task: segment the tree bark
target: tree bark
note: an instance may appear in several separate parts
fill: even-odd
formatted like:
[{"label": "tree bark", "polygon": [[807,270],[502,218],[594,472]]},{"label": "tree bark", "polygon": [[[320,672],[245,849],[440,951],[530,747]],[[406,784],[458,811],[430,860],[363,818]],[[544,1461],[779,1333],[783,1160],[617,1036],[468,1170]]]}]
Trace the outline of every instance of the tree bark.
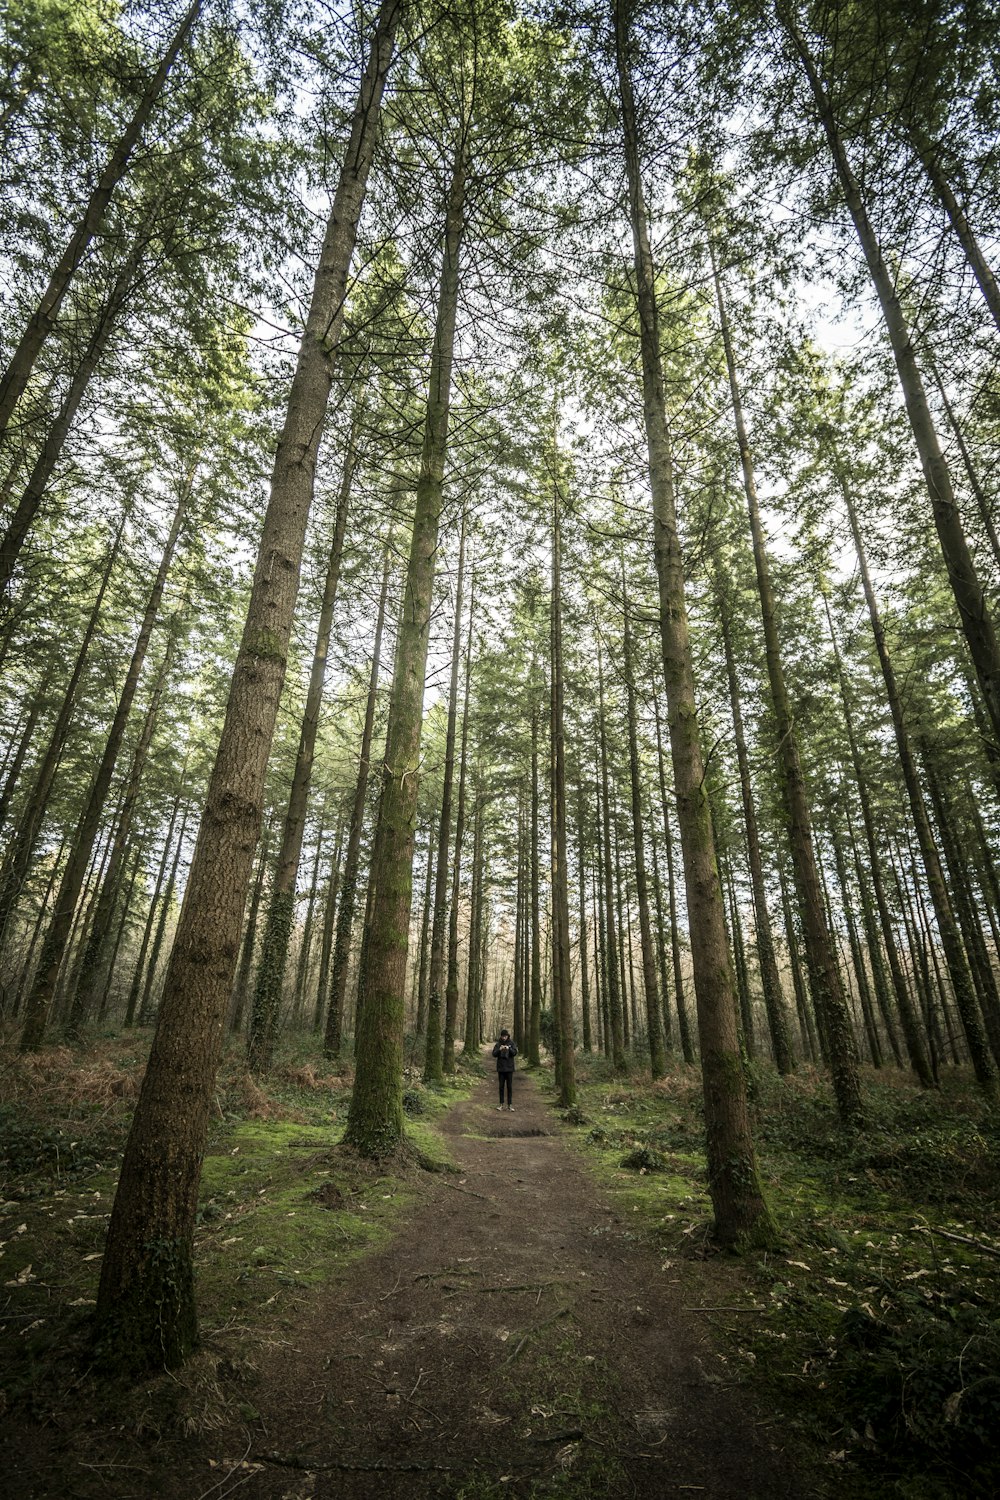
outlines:
[{"label": "tree bark", "polygon": [[550,706],[552,859],[553,1031],[559,1037],[558,1066],[559,1103],[562,1108],[572,1107],[576,1098],[573,1011],[570,965],[567,814],[561,577],[562,559],[558,446],[553,442],[553,466],[550,635]]},{"label": "tree bark", "polygon": [[17,743],[5,765],[6,772],[3,789],[0,793],[0,829],[5,823],[13,794],[19,780],[23,765],[35,734],[46,700],[52,673],[51,663],[44,668],[41,679],[31,696],[23,728]]},{"label": "tree bark", "polygon": [[641,182],[638,132],[629,63],[628,0],[613,0],[612,9],[624,138],[642,363],[644,414],[654,525],[654,550],[659,592],[661,641],[675,787],[677,793],[700,1034],[705,1105],[709,1187],[715,1215],[715,1234],[725,1244],[773,1240],[775,1231],[761,1189],[752,1137],[745,1079],[738,1046],[735,993],[726,939],[722,897],[701,753],[685,592],[684,567],[676,516],[673,465],[667,421],[654,264]]},{"label": "tree bark", "polygon": [[[865,771],[854,726],[854,717],[850,704],[841,656],[825,589],[821,589],[835,661],[845,726],[862,814],[871,880],[879,915],[882,942],[885,950],[910,1063],[923,1088],[936,1087],[919,1024],[903,974],[881,872],[881,856]],[[879,960],[876,934],[869,928],[868,941],[874,969]],[[879,976],[876,970],[875,979],[878,988]],[[861,899],[865,900],[864,886]]]},{"label": "tree bark", "polygon": [[754,915],[757,954],[769,1031],[776,1066],[781,1076],[794,1072],[794,1060],[789,1042],[782,988],[775,955],[770,916],[768,908],[756,813],[733,644],[729,608],[721,581],[716,573],[713,580],[724,650],[737,757]]},{"label": "tree bark", "polygon": [[272,828],[272,822],[269,817],[264,823],[257,856],[257,865],[240,950],[240,958],[230,1002],[228,1028],[229,1034],[236,1035],[242,1030],[245,1010],[252,970],[260,908],[269,862]]},{"label": "tree bark", "polygon": [[650,917],[648,884],[645,857],[645,834],[639,761],[636,697],[630,617],[623,565],[622,569],[624,682],[626,695],[631,805],[636,888],[639,922],[643,988],[651,1074],[653,1080],[663,1077],[665,1072],[665,1058],[660,1016],[656,954]]},{"label": "tree bark", "polygon": [[530,930],[530,1001],[528,1031],[527,1059],[534,1066],[540,1066],[540,1036],[542,1001],[542,971],[540,905],[539,805],[538,730],[538,707],[535,703],[532,708],[531,731],[531,801],[529,847],[529,872],[528,890]]},{"label": "tree bark", "polygon": [[413,850],[428,644],[444,480],[459,281],[459,260],[465,222],[466,148],[464,139],[457,148],[450,190],[424,433],[404,602],[398,630],[386,753],[372,859],[372,880],[378,896],[370,931],[363,978],[364,1001],[356,1030],[356,1077],[344,1141],[368,1159],[381,1159],[395,1153],[403,1138],[402,1080],[405,979],[409,935]]},{"label": "tree bark", "polygon": [[934,144],[913,117],[907,117],[904,127],[915,152],[923,167],[934,192],[942,206],[961,245],[996,327],[1000,332],[1000,287],[976,237],[967,215],[942,166],[940,145]]},{"label": "tree bark", "polygon": [[334,612],[338,590],[351,491],[358,458],[355,425],[348,440],[319,613],[315,646],[293,775],[282,831],[282,838],[266,917],[247,1038],[247,1066],[252,1073],[264,1075],[271,1065],[295,911],[296,888],[302,848]]},{"label": "tree bark", "polygon": [[601,779],[602,851],[602,864],[604,888],[604,932],[605,972],[609,1031],[606,1036],[605,1049],[617,1074],[627,1073],[620,963],[620,946],[614,887],[611,827],[611,801],[604,690],[603,655],[599,631],[597,645],[599,734]]},{"label": "tree bark", "polygon": [[674,864],[673,839],[666,784],[659,700],[655,682],[652,687],[656,734],[658,775],[664,834],[664,849],[667,868],[668,909],[674,996],[683,1059],[686,1065],[693,1066],[696,1061],[682,973],[680,936],[677,913],[677,893]]},{"label": "tree bark", "polygon": [[448,855],[450,846],[459,678],[461,655],[461,617],[463,598],[466,543],[466,511],[462,511],[452,640],[449,693],[432,919],[426,1046],[424,1082],[439,1083],[444,1072],[454,1072],[454,1016],[449,1037],[447,1026],[443,1027],[442,992],[446,983],[449,869]]},{"label": "tree bark", "polygon": [[226,716],[167,975],[158,1023],[125,1154],[104,1257],[94,1324],[100,1357],[120,1371],[178,1365],[197,1344],[197,1318],[193,1284],[192,1245],[202,1158],[255,847],[260,831],[265,774],[284,675],[306,528],[332,376],[330,358],[341,332],[348,276],[365,189],[378,138],[381,99],[393,51],[401,0],[383,0],[351,127],[350,138],[327,230],[275,462],[246,623],[228,700]]},{"label": "tree bark", "polygon": [[581,776],[577,789],[577,834],[580,955],[580,978],[582,1025],[582,1045],[584,1053],[591,1054],[593,1050],[593,1035],[590,1002],[589,966],[588,962],[585,837],[584,796]]},{"label": "tree bark", "polygon": [[82,399],[102,357],[108,341],[135,281],[145,242],[140,235],[119,272],[114,286],[91,331],[86,348],[74,371],[61,406],[47,433],[19,500],[0,539],[0,599],[6,592],[13,575],[18,555],[42,502]]},{"label": "tree bark", "polygon": [[[471,692],[471,676],[476,577],[474,566],[470,583],[470,599],[464,677],[462,724],[459,763],[459,775],[448,936],[448,954],[443,1059],[445,1071],[449,1071],[449,1058],[454,1059],[453,1039],[456,1031],[459,1002],[459,901],[465,834],[468,768],[468,750]],[[467,1005],[462,1052],[469,1057],[479,1051],[478,1029],[475,1025],[475,1017]]]},{"label": "tree bark", "polygon": [[105,595],[120,552],[129,509],[125,508],[101,575],[101,580],[63,697],[44,753],[41,759],[30,795],[20,813],[16,830],[6,852],[0,875],[0,946],[5,940],[32,858],[54,779],[65,745],[75,706],[77,693],[100,617]]},{"label": "tree bark", "polygon": [[385,548],[364,722],[359,754],[359,764],[341,881],[323,1052],[331,1060],[339,1057],[342,1044],[343,1021],[351,941],[356,907],[358,874],[370,767],[371,751],[381,667],[381,655],[391,564],[391,550],[387,541]]},{"label": "tree bark", "polygon": [[71,1037],[76,1037],[95,1009],[101,990],[107,957],[107,946],[118,898],[123,868],[142,776],[155,728],[161,700],[172,659],[175,635],[172,629],[166,646],[133,756],[122,807],[118,817],[111,850],[95,909],[94,916],[71,1003],[66,1033]]},{"label": "tree bark", "polygon": [[781,788],[787,816],[789,843],[802,917],[807,965],[817,1012],[827,1043],[833,1085],[842,1124],[853,1130],[864,1121],[856,1044],[839,967],[825,919],[812,828],[808,792],[802,767],[797,732],[786,685],[769,564],[762,527],[754,470],[744,419],[728,315],[712,243],[709,247],[737,439],[750,522],[769,685],[777,738]]},{"label": "tree bark", "polygon": [[977,1080],[987,1097],[992,1099],[997,1093],[997,1074],[978,1013],[972,979],[925,806],[909,738],[909,733],[876,599],[868,568],[867,557],[850,488],[842,477],[841,486],[858,560],[861,579],[893,724],[897,751],[929,890],[937,921],[949,974]]}]

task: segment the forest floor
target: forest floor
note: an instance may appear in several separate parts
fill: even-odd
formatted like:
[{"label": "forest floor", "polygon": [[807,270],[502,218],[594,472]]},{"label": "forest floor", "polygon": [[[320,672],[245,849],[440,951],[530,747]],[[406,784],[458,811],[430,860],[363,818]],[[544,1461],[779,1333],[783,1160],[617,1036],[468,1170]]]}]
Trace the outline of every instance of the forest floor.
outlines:
[{"label": "forest floor", "polygon": [[623,1214],[602,1198],[580,1162],[559,1138],[534,1079],[517,1075],[515,1110],[497,1112],[492,1076],[447,1115],[441,1127],[457,1172],[429,1180],[404,1231],[319,1304],[262,1371],[262,1425],[246,1458],[260,1467],[246,1492],[262,1497],[297,1497],[565,1495],[704,1495],[724,1500],[801,1495],[809,1491],[783,1457],[775,1420],[754,1411],[733,1385],[698,1320],[682,1308],[681,1280],[663,1281],[659,1259],[633,1235]]},{"label": "forest floor", "polygon": [[495,1075],[476,1061],[440,1090],[407,1087],[410,1138],[440,1169],[364,1166],[335,1146],[350,1080],[290,1062],[262,1091],[236,1065],[224,1070],[203,1179],[196,1248],[203,1348],[182,1370],[129,1385],[97,1382],[87,1369],[87,1325],[119,1154],[142,1064],[141,1037],[76,1052],[56,1047],[30,1061],[0,1054],[0,1331],[0,1494],[21,1500],[351,1500],[356,1497],[559,1500],[581,1497],[849,1497],[939,1500],[996,1494],[999,1212],[997,1136],[973,1090],[926,1096],[898,1076],[868,1082],[871,1125],[864,1138],[842,1138],[821,1079],[756,1079],[758,1130],[767,1193],[783,1227],[780,1247],[738,1259],[711,1248],[697,1073],[682,1069],[654,1086],[640,1076],[616,1080],[600,1060],[581,1062],[578,1110],[557,1111],[548,1070],[515,1077],[515,1112],[496,1112]]},{"label": "forest floor", "polygon": [[[383,1247],[349,1260],[330,1285],[291,1298],[270,1337],[241,1342],[225,1327],[213,1339],[229,1358],[211,1365],[211,1378],[188,1384],[187,1431],[160,1430],[151,1407],[134,1431],[134,1401],[118,1412],[122,1424],[67,1402],[39,1427],[14,1410],[2,1459],[10,1494],[24,1500],[162,1496],[175,1500],[222,1500],[234,1494],[259,1500],[322,1500],[326,1497],[650,1496],[779,1497],[811,1493],[784,1455],[776,1419],[755,1410],[733,1380],[696,1313],[685,1310],[682,1278],[663,1278],[661,1257],[634,1232],[622,1207],[606,1200],[566,1142],[533,1077],[517,1074],[514,1112],[497,1112],[493,1074],[475,1080],[471,1097],[449,1108],[439,1122],[450,1171],[423,1172]],[[328,1177],[323,1156],[309,1154],[302,1166],[321,1179],[313,1194],[336,1208],[346,1192]],[[391,1181],[372,1174],[365,1197],[380,1200]],[[219,1379],[240,1396],[220,1399]]]}]

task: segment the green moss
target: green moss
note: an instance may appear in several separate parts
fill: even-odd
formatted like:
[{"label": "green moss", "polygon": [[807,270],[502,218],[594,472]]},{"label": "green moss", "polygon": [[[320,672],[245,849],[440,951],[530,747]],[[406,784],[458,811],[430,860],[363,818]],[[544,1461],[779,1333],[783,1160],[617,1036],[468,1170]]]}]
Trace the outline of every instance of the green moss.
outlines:
[{"label": "green moss", "polygon": [[359,1172],[334,1149],[341,1135],[341,1127],[311,1126],[286,1120],[246,1122],[233,1129],[206,1160],[199,1210],[196,1262],[200,1296],[210,1300],[228,1298],[231,1308],[265,1305],[284,1288],[325,1284],[335,1269],[386,1242],[400,1213],[412,1200],[415,1191],[392,1177]]},{"label": "green moss", "polygon": [[[789,1444],[801,1448],[803,1466],[837,1453],[836,1493],[872,1500],[948,1500],[957,1492],[984,1499],[1000,1490],[1000,1294],[993,1256],[948,1235],[1000,1245],[1000,1158],[996,1130],[971,1082],[949,1080],[950,1092],[928,1095],[891,1073],[865,1081],[870,1127],[863,1137],[843,1135],[828,1084],[805,1073],[783,1080],[758,1067],[756,1107],[760,1173],[783,1233],[783,1244],[720,1263],[701,1260],[710,1225],[697,1080],[676,1075],[654,1091],[645,1083],[613,1081],[582,1066],[577,1081],[591,1127],[563,1128],[616,1206],[626,1233],[651,1239],[665,1256],[665,1274],[683,1277],[686,1297],[706,1305],[705,1320],[733,1373],[743,1371],[759,1402],[780,1413]],[[668,1173],[620,1171],[617,1160],[626,1149],[661,1150],[669,1161]]]},{"label": "green moss", "polygon": [[252,639],[248,641],[244,649],[244,654],[263,660],[269,660],[284,664],[285,660],[285,652],[281,642],[276,633],[262,626]]}]

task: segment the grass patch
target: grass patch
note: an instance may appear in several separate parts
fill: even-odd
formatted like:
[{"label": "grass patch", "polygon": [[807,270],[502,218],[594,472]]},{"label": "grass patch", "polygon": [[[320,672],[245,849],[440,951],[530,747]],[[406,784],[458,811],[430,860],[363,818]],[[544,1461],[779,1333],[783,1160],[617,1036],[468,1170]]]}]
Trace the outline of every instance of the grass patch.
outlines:
[{"label": "grass patch", "polygon": [[807,1069],[785,1081],[758,1067],[752,1075],[755,1127],[762,1179],[783,1237],[780,1252],[725,1259],[713,1253],[699,1078],[687,1069],[654,1085],[638,1076],[621,1080],[582,1059],[577,1063],[577,1109],[564,1126],[633,1233],[657,1247],[663,1272],[711,1325],[732,1374],[752,1387],[761,1403],[775,1408],[806,1451],[829,1465],[836,1494],[904,1500],[952,1500],[955,1494],[986,1500],[1000,1491],[1000,1137],[970,1079],[950,1078],[941,1093],[921,1092],[899,1074],[866,1075],[867,1129],[856,1137],[841,1132],[827,1084]]}]

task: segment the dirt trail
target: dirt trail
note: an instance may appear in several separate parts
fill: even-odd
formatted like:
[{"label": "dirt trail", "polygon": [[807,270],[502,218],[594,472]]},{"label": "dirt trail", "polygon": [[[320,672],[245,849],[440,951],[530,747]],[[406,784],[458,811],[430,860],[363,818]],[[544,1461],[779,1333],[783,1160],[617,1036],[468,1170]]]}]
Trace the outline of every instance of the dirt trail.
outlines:
[{"label": "dirt trail", "polygon": [[[697,1315],[682,1310],[680,1288],[650,1248],[634,1241],[621,1215],[601,1200],[584,1168],[561,1139],[532,1079],[516,1075],[513,1113],[497,1113],[494,1077],[477,1085],[474,1097],[451,1111],[442,1126],[461,1173],[422,1178],[420,1206],[389,1248],[363,1261],[313,1309],[308,1326],[293,1330],[290,1347],[269,1355],[252,1396],[261,1416],[243,1467],[227,1477],[225,1464],[187,1493],[216,1500],[235,1493],[261,1500],[344,1500],[349,1497],[503,1496],[704,1496],[716,1500],[792,1497],[807,1492],[781,1454],[778,1430],[753,1412],[710,1347]],[[250,1435],[233,1432],[225,1443],[215,1434],[213,1452],[239,1455]]]}]

